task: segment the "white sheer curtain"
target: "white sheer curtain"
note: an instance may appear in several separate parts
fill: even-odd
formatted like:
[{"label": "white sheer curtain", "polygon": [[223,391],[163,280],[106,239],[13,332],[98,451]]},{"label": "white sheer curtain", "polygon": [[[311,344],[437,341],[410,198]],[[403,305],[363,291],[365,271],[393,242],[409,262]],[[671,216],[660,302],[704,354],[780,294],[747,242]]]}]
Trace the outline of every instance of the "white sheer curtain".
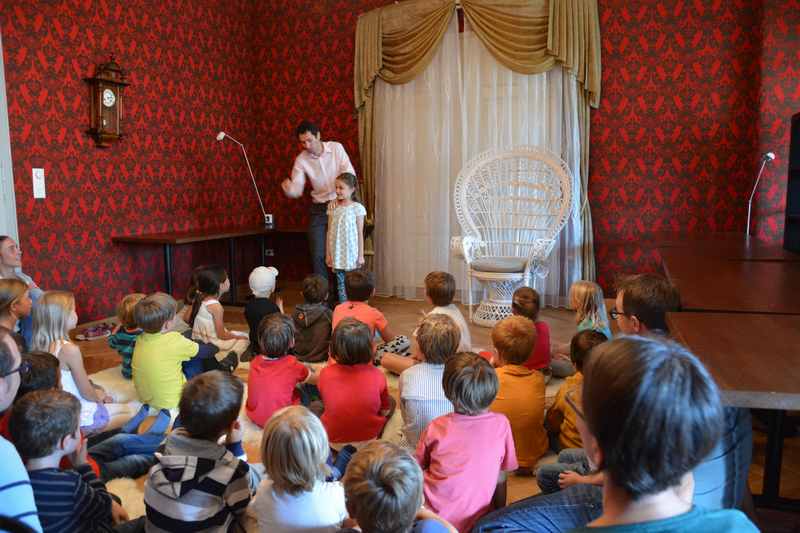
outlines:
[{"label": "white sheer curtain", "polygon": [[516,73],[499,63],[479,40],[467,21],[461,37],[464,84],[463,97],[465,108],[463,133],[465,162],[486,149],[527,144],[547,148],[562,158],[570,167],[573,177],[573,209],[571,217],[561,234],[549,260],[549,274],[544,280],[534,276],[534,286],[543,297],[543,305],[566,306],[571,283],[579,278],[581,270],[581,228],[579,208],[580,176],[580,138],[578,120],[578,86],[574,76],[558,67],[537,75],[525,75]]},{"label": "white sheer curtain", "polygon": [[379,80],[375,88],[374,133],[377,145],[375,256],[378,293],[410,299],[423,298],[424,276],[432,270],[445,270],[455,274],[460,290],[466,287],[464,262],[452,256],[449,247],[450,236],[462,234],[453,211],[453,185],[460,170],[469,159],[489,148],[529,144],[548,148],[567,162],[574,175],[574,211],[552,254],[547,279],[535,279],[535,286],[542,295],[544,305],[566,305],[570,285],[580,274],[581,223],[578,210],[580,185],[580,139],[578,127],[578,87],[574,77],[558,68],[533,76],[516,74],[496,61],[471,30],[467,21],[463,33],[458,34],[457,21],[455,16],[432,62],[421,75],[405,85],[391,85]]},{"label": "white sheer curtain", "polygon": [[449,245],[452,224],[458,226],[451,212],[453,183],[462,165],[462,123],[461,80],[457,20],[454,16],[438,50],[426,70],[409,83],[401,85],[390,85],[378,79],[375,88],[374,133],[377,145],[377,155],[375,226],[377,293],[416,300],[424,297],[424,277],[432,270],[452,271],[458,267],[450,252]]}]

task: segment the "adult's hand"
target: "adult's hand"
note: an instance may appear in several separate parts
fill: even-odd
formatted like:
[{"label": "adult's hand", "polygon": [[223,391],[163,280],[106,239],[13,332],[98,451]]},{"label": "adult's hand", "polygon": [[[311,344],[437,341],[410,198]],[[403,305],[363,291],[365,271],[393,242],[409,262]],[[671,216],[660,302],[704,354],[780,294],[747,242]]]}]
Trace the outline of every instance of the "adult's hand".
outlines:
[{"label": "adult's hand", "polygon": [[299,191],[294,187],[294,184],[291,179],[288,178],[282,181],[281,186],[286,196],[293,199],[299,198],[302,194],[303,190],[301,187]]}]

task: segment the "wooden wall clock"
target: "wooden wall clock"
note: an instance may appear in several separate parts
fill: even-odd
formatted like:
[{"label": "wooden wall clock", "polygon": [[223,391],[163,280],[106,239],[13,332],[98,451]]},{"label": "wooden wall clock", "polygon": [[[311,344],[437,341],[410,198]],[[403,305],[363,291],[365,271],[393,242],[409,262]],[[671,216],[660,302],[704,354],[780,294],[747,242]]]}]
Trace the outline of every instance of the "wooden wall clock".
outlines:
[{"label": "wooden wall clock", "polygon": [[131,84],[125,82],[125,75],[122,69],[114,60],[113,55],[109,61],[98,65],[93,77],[83,79],[90,85],[90,127],[86,132],[94,138],[98,147],[107,147],[123,137],[121,126],[123,111],[123,89]]}]

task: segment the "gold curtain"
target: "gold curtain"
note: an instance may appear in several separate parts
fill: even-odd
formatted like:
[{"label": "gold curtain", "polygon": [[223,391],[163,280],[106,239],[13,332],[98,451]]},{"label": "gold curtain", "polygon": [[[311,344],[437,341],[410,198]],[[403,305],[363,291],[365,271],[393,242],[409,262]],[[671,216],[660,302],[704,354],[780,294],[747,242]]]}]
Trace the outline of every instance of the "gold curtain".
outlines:
[{"label": "gold curtain", "polygon": [[[581,217],[583,229],[583,279],[593,279],[595,271],[591,217],[586,194],[588,185],[589,121],[589,106],[599,106],[601,80],[600,39],[597,0],[461,0],[464,13],[479,38],[498,61],[515,72],[531,74],[544,72],[556,66],[562,66],[574,74],[582,90],[580,102],[581,166]],[[368,219],[373,220],[374,206],[375,145],[373,131],[373,88],[377,77],[391,84],[401,84],[410,81],[427,67],[455,11],[455,0],[407,0],[361,14],[356,30],[354,77],[354,94],[359,126],[359,144],[362,166],[363,195]]]}]

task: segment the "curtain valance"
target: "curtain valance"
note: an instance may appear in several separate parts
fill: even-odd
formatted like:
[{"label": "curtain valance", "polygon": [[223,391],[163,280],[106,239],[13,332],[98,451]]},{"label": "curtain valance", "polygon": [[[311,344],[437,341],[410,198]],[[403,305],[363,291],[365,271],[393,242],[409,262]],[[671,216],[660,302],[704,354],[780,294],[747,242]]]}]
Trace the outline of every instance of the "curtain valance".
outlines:
[{"label": "curtain valance", "polygon": [[[600,38],[597,0],[460,0],[464,13],[480,40],[498,61],[513,71],[525,74],[541,73],[557,66],[565,68],[574,74],[588,104],[595,108],[599,105],[601,81]],[[456,0],[407,0],[369,11],[359,17],[356,30],[354,76],[354,94],[359,126],[359,140],[364,198],[368,219],[374,219],[375,142],[373,132],[373,86],[378,78],[392,84],[407,83],[427,67],[447,28],[456,8]],[[584,277],[593,275],[594,261],[589,259]],[[583,133],[588,140],[588,111],[584,117]],[[588,163],[588,143],[583,149],[584,160]],[[583,210],[589,211],[584,197]],[[581,178],[588,181],[588,173]]]}]

